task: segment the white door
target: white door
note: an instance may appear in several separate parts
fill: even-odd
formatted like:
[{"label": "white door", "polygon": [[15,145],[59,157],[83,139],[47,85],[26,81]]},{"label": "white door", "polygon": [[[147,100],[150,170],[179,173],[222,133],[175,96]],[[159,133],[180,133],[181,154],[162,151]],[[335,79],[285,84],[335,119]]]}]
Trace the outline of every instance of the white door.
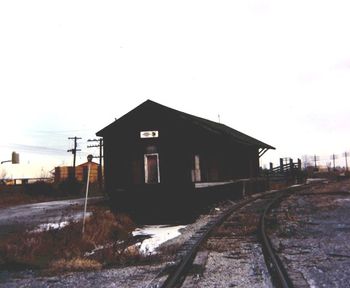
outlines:
[{"label": "white door", "polygon": [[159,163],[159,157],[158,153],[153,153],[155,154],[146,154],[144,155],[145,179],[145,183],[152,184],[156,183],[160,183]]}]

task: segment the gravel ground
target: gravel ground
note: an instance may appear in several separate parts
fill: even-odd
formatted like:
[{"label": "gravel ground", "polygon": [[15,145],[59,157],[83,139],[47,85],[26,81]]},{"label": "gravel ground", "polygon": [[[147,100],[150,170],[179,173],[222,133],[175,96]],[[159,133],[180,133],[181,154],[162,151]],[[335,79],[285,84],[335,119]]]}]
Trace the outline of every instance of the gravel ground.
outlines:
[{"label": "gravel ground", "polygon": [[158,274],[162,266],[160,265],[151,265],[149,266],[138,266],[115,269],[108,269],[99,271],[74,273],[51,277],[41,277],[32,272],[28,271],[19,273],[12,273],[0,272],[0,287],[14,288],[17,287],[34,287],[38,288],[55,287],[124,287],[146,287],[149,282]]},{"label": "gravel ground", "polygon": [[[272,287],[270,279],[262,254],[261,247],[255,243],[240,243],[234,250],[225,252],[210,252],[206,262],[204,272],[200,273],[194,273],[190,278],[186,280],[183,287],[224,287],[234,287],[251,288]],[[237,254],[237,250],[240,250],[239,254]]]},{"label": "gravel ground", "polygon": [[242,208],[227,219],[220,227],[215,229],[197,256],[192,266],[192,270],[190,274],[186,279],[183,286],[188,288],[193,287],[236,287],[251,288],[272,287],[270,277],[263,256],[261,246],[257,238],[257,226],[260,218],[259,207],[266,205],[266,200],[258,200]]},{"label": "gravel ground", "polygon": [[296,287],[350,287],[350,214],[350,181],[343,182],[324,184],[299,193],[283,201],[280,207],[275,212],[275,217],[277,217],[277,228],[273,233],[273,241],[274,245],[279,252],[281,259],[290,271],[291,279],[296,283]]}]

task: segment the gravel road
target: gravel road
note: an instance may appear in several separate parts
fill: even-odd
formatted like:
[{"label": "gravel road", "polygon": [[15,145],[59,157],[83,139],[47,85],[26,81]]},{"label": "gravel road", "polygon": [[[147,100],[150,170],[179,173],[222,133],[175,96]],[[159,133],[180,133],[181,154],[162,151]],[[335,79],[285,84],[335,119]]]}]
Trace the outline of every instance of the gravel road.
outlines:
[{"label": "gravel road", "polygon": [[[74,219],[82,216],[82,210],[77,210],[77,207],[84,205],[85,198],[81,198],[79,199],[63,200],[46,202],[31,204],[19,205],[3,209],[0,209],[0,237],[9,233],[21,231],[28,229],[32,229],[39,226],[40,224],[51,223],[57,223]],[[89,203],[96,203],[104,199],[100,197],[89,198]]]}]

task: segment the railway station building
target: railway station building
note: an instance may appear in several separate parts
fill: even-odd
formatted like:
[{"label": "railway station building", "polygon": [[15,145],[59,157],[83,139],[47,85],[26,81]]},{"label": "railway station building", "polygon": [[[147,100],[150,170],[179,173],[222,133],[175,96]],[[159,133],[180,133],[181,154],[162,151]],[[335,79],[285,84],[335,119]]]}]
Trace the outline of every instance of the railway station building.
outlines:
[{"label": "railway station building", "polygon": [[258,177],[259,171],[259,159],[267,150],[275,148],[265,143],[220,123],[214,122],[173,109],[149,100],[148,100],[98,132],[97,136],[103,137],[105,188],[112,198],[122,194],[127,195],[134,193],[151,193],[157,191],[162,195],[193,189],[196,183],[217,183],[237,179]]}]

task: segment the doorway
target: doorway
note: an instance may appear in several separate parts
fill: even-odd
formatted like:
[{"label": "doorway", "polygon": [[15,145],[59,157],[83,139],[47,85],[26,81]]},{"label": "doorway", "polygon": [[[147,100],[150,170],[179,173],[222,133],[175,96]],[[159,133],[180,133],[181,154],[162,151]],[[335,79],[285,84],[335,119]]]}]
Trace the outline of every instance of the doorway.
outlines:
[{"label": "doorway", "polygon": [[144,157],[145,178],[145,183],[150,184],[160,183],[159,161],[159,156],[157,152],[152,154],[145,154]]}]

